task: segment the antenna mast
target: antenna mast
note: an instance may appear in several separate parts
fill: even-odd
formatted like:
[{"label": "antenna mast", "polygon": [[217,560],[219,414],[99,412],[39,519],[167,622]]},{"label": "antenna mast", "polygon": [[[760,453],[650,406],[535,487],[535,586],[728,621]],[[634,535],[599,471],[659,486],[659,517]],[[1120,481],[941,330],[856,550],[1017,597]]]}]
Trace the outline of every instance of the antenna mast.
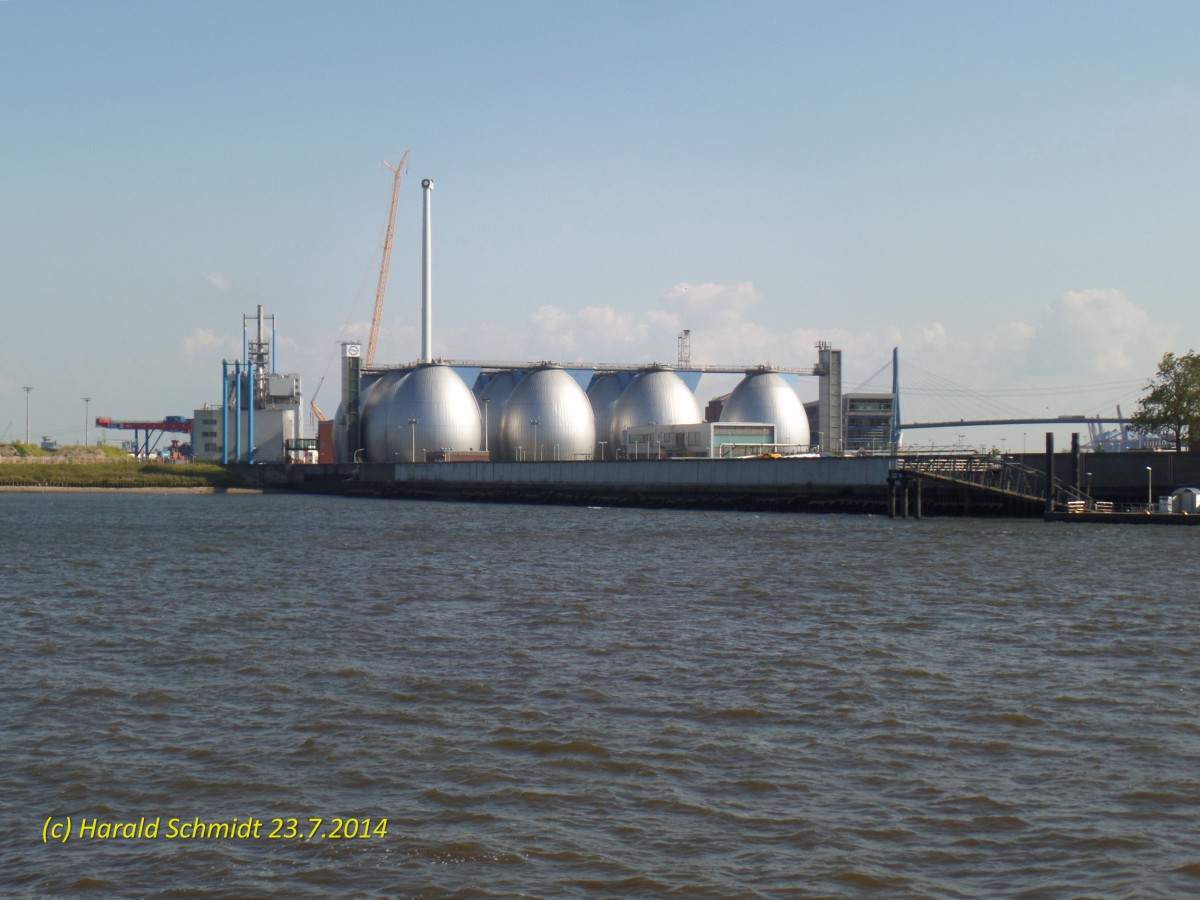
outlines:
[{"label": "antenna mast", "polygon": [[395,173],[393,190],[378,287],[366,357],[366,366],[374,365],[378,336],[380,328],[389,267],[393,243],[393,235],[401,184],[407,165],[409,151],[405,151],[399,165],[394,167],[384,160],[384,164]]},{"label": "antenna mast", "polygon": [[691,352],[690,329],[684,329],[678,333],[678,347],[677,364],[679,368],[686,368],[691,366]]}]

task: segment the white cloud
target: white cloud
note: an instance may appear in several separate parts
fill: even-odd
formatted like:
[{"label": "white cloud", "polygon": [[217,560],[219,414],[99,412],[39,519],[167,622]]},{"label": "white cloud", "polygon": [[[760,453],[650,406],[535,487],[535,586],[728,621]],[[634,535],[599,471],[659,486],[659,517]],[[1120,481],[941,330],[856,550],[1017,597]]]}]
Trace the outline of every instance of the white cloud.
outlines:
[{"label": "white cloud", "polygon": [[590,333],[603,332],[611,342],[627,345],[634,345],[644,342],[650,329],[648,323],[637,323],[633,314],[619,312],[611,307],[587,307],[576,316],[579,324]]},{"label": "white cloud", "polygon": [[197,328],[194,332],[183,340],[183,351],[189,356],[205,355],[211,357],[223,352],[227,354],[236,353],[240,350],[237,340],[233,337],[225,335],[218,335],[212,330],[201,328]]},{"label": "white cloud", "polygon": [[[536,310],[531,318],[530,349],[533,357],[572,362],[576,361],[616,363],[628,360],[633,362],[670,361],[674,359],[674,345],[661,337],[668,334],[674,342],[673,323],[670,316],[664,316],[661,311],[649,310],[642,314],[618,310],[613,307],[586,307],[578,311],[569,311],[553,305],[544,305]],[[670,354],[661,351],[655,356],[650,355],[654,349],[672,347]]]},{"label": "white cloud", "polygon": [[[843,336],[843,351],[852,346],[867,352],[870,359],[886,352],[886,342],[901,346],[902,365],[906,357],[954,382],[982,390],[1027,387],[1033,384],[1057,385],[1142,378],[1152,373],[1162,351],[1170,348],[1171,329],[1153,322],[1149,313],[1116,290],[1090,289],[1068,292],[1043,312],[1036,324],[1020,321],[993,323],[978,321],[970,333],[953,332],[939,321],[894,329],[878,335],[868,333]],[[847,366],[852,364],[846,351]]]},{"label": "white cloud", "polygon": [[744,313],[760,303],[762,298],[752,282],[744,282],[733,285],[725,285],[709,282],[705,283],[677,283],[663,297],[666,309],[689,327],[699,330],[711,326],[741,322]]},{"label": "white cloud", "polygon": [[[435,330],[435,355],[453,359],[619,363],[675,363],[679,331],[690,329],[691,361],[697,365],[812,367],[816,361],[816,342],[826,341],[843,351],[844,389],[888,390],[892,347],[900,347],[902,387],[914,389],[908,407],[921,419],[968,418],[977,413],[1002,417],[1050,408],[1070,413],[1101,408],[1125,388],[1112,384],[1120,379],[1140,380],[1152,373],[1159,356],[1169,345],[1169,330],[1153,322],[1149,313],[1117,291],[1095,289],[1067,292],[1034,323],[978,316],[964,332],[940,320],[883,322],[869,330],[781,328],[771,326],[774,300],[762,296],[751,281],[726,285],[711,283],[677,283],[644,307],[590,306],[575,310],[552,304],[540,306],[522,323],[479,322]],[[388,363],[416,358],[417,326],[397,321],[380,336],[380,360]],[[816,380],[800,378],[797,387],[806,400],[816,396]],[[1070,393],[1089,384],[1104,396]],[[414,348],[406,353],[385,352],[397,346]],[[924,400],[931,409],[918,410]]]},{"label": "white cloud", "polygon": [[1072,371],[1094,376],[1116,377],[1139,376],[1152,371],[1162,351],[1169,348],[1171,336],[1170,329],[1153,323],[1148,312],[1133,303],[1119,291],[1110,289],[1087,289],[1066,293],[1057,304],[1045,311],[1030,348],[1036,368]]},{"label": "white cloud", "polygon": [[229,293],[232,288],[230,281],[224,274],[218,271],[212,271],[204,275],[205,280],[214,288],[221,293]]},{"label": "white cloud", "polygon": [[554,305],[543,305],[536,310],[531,319],[531,324],[549,346],[553,346],[556,351],[569,355],[573,353],[576,345],[575,336],[575,321],[572,315]]}]

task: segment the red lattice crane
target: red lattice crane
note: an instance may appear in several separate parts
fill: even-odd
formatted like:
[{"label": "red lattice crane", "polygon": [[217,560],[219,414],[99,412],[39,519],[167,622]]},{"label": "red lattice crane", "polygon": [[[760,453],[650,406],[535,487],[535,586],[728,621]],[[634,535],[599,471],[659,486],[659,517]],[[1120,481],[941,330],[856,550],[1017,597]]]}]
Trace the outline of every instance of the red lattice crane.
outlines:
[{"label": "red lattice crane", "polygon": [[394,183],[378,287],[365,362],[369,366],[374,364],[378,337],[380,329],[391,253],[392,251],[394,227],[401,185],[407,166],[409,151],[405,152],[398,166],[393,167],[385,160],[383,164],[394,172]]}]

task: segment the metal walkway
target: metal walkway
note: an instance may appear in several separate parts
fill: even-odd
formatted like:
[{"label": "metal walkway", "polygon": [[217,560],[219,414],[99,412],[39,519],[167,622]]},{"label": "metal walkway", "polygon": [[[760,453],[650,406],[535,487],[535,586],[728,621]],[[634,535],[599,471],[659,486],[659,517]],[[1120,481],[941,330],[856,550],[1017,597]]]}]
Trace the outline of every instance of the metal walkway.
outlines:
[{"label": "metal walkway", "polygon": [[[903,485],[924,479],[946,484],[958,485],[993,497],[1035,504],[1045,504],[1047,500],[1045,472],[1014,461],[989,455],[931,456],[898,457],[888,480]],[[1081,501],[1091,505],[1092,497],[1056,477],[1053,482],[1052,509],[1065,509],[1069,503]]]}]

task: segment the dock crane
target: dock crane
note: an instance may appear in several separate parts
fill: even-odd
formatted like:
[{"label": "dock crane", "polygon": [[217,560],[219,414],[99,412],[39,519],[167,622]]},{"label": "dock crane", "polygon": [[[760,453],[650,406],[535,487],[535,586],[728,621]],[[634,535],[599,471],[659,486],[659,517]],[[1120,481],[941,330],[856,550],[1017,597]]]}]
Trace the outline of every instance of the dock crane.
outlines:
[{"label": "dock crane", "polygon": [[[370,366],[374,363],[381,322],[392,248],[395,222],[401,185],[407,166],[409,151],[406,150],[397,166],[393,166],[384,159],[383,164],[394,173],[393,188],[379,279],[365,363]],[[317,404],[316,397],[324,380],[323,376],[310,402],[312,416],[317,423],[330,421]]]},{"label": "dock crane", "polygon": [[384,159],[384,165],[394,172],[394,182],[379,281],[365,362],[367,366],[374,364],[382,314],[392,247],[394,228],[401,185],[407,166],[409,151],[406,150],[398,166],[393,166]]}]

